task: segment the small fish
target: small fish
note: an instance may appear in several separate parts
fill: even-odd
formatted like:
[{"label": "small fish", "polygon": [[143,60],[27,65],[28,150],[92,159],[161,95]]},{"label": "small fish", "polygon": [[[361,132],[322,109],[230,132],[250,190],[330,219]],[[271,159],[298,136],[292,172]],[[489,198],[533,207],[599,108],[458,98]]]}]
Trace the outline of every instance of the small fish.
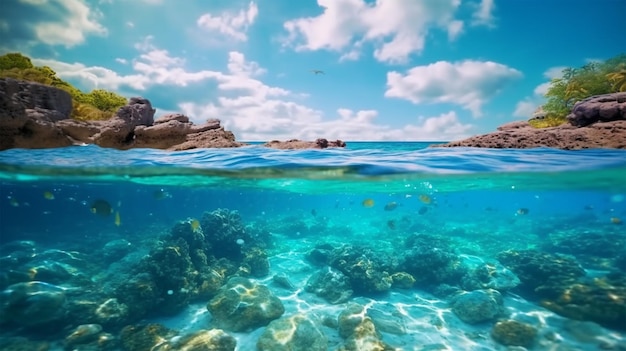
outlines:
[{"label": "small fish", "polygon": [[622,224],[622,220],[620,218],[616,217],[611,217],[610,219],[611,223],[616,224]]},{"label": "small fish", "polygon": [[189,222],[191,230],[194,232],[195,232],[200,228],[200,224],[199,220],[195,219],[194,219]]},{"label": "small fish", "polygon": [[391,211],[395,210],[398,206],[398,203],[394,201],[392,202],[390,202],[385,205],[384,208],[385,211]]},{"label": "small fish", "polygon": [[44,198],[48,200],[53,200],[55,198],[53,193],[49,191],[45,191],[43,194]]},{"label": "small fish", "polygon": [[374,206],[374,200],[369,198],[364,200],[363,200],[362,204],[365,208],[366,207],[370,208]]},{"label": "small fish", "polygon": [[422,215],[426,213],[428,211],[428,207],[427,206],[423,206],[418,210],[418,214]]},{"label": "small fish", "polygon": [[529,209],[527,208],[521,208],[516,211],[516,215],[527,215],[529,213]]},{"label": "small fish", "polygon": [[105,200],[99,199],[93,202],[90,207],[90,211],[95,214],[97,214],[103,216],[107,216],[113,214],[113,210],[112,206]]},{"label": "small fish", "polygon": [[317,216],[317,212],[314,208],[313,210],[312,208],[311,213],[313,216]]},{"label": "small fish", "polygon": [[116,211],[115,215],[115,219],[114,221],[115,225],[119,227],[121,224],[121,219],[119,211]]},{"label": "small fish", "polygon": [[418,198],[422,203],[427,204],[427,205],[432,203],[432,198],[428,195],[424,194],[420,194]]},{"label": "small fish", "polygon": [[396,225],[394,220],[389,220],[388,222],[387,220],[387,225],[389,229],[394,230],[396,229]]}]

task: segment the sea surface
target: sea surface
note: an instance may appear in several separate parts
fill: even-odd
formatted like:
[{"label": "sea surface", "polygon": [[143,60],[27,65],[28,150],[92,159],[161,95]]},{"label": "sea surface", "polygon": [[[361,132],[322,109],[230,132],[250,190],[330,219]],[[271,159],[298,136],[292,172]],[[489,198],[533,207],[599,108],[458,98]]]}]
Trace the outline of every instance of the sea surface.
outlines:
[{"label": "sea surface", "polygon": [[[211,350],[191,347],[199,342],[239,350],[407,350],[507,350],[506,344],[520,350],[626,350],[626,199],[626,151],[602,149],[571,151],[542,148],[526,150],[428,147],[434,143],[402,142],[348,142],[346,148],[318,150],[273,150],[255,143],[241,148],[171,152],[150,149],[114,150],[91,145],[39,150],[10,149],[0,152],[0,350]],[[245,300],[251,296],[267,297],[277,298],[284,309],[267,317],[269,301]],[[243,311],[241,306],[263,306],[260,311]],[[224,331],[220,338],[210,336],[216,328]],[[232,310],[223,305],[235,298]],[[228,290],[241,295],[223,297]]]}]

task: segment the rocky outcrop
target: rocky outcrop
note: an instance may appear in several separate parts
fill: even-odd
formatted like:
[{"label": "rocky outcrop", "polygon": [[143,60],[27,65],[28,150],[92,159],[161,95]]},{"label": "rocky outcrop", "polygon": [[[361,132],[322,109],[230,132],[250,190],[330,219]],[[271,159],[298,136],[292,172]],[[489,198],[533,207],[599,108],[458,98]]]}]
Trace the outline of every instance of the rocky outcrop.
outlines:
[{"label": "rocky outcrop", "polygon": [[[223,129],[218,119],[210,119],[206,123],[197,125],[190,121],[189,117],[178,113],[164,115],[154,120],[155,110],[148,99],[137,97],[131,98],[127,105],[121,107],[108,121],[79,121],[71,118],[72,106],[72,98],[66,91],[53,87],[37,83],[6,78],[0,78],[0,150],[12,148],[48,148],[61,147],[79,144],[94,144],[104,147],[121,149],[140,148],[154,148],[175,151],[199,148],[223,148],[245,146],[245,143],[237,142],[233,133]],[[313,141],[302,141],[294,139],[283,142],[277,141],[268,142],[265,146],[282,149],[299,149],[312,148],[345,147],[345,142],[320,139]]]},{"label": "rocky outcrop", "polygon": [[297,139],[293,139],[285,141],[281,141],[275,140],[265,143],[264,146],[277,149],[311,149],[309,148],[324,149],[330,147],[345,147],[346,143],[340,140],[333,141],[329,141],[323,138],[319,138],[314,141],[304,141]]},{"label": "rocky outcrop", "polygon": [[137,97],[131,98],[127,105],[121,107],[113,117],[105,121],[82,121],[71,119],[72,101],[70,94],[63,90],[53,87],[31,82],[2,78],[0,82],[0,150],[12,148],[45,148],[62,147],[77,144],[94,144],[104,147],[126,149],[139,147],[175,150],[184,150],[198,148],[235,147],[245,145],[236,141],[232,132],[224,130],[219,120],[209,120],[205,124],[197,125],[190,121],[187,116],[180,114],[168,114],[154,120],[155,110],[148,99]]},{"label": "rocky outcrop", "polygon": [[613,148],[618,149],[626,149],[626,93],[615,93],[591,97],[576,103],[571,113],[567,117],[568,122],[560,126],[547,128],[535,128],[525,121],[514,122],[500,126],[496,132],[474,136],[467,139],[432,146],[437,147],[473,147],[496,148],[526,148],[547,147],[563,149]]}]

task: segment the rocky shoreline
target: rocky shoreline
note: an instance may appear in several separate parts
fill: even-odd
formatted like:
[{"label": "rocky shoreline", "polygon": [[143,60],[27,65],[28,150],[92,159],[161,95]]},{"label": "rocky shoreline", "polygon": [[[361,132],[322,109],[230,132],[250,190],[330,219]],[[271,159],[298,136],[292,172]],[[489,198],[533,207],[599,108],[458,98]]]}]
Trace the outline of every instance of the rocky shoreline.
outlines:
[{"label": "rocky shoreline", "polygon": [[[240,147],[248,144],[236,141],[233,133],[224,129],[219,120],[213,119],[207,121],[203,124],[197,125],[190,121],[189,117],[179,113],[163,115],[154,120],[155,110],[148,99],[137,97],[131,98],[127,105],[121,107],[110,119],[102,121],[82,121],[71,118],[72,102],[70,94],[63,90],[37,83],[6,78],[0,78],[0,150],[15,148],[51,148],[75,145],[94,144],[103,147],[120,149],[141,148],[152,148],[176,151],[200,148],[221,148]],[[339,140],[331,142],[321,138],[314,141],[291,140],[269,142],[264,146],[281,149],[345,147],[345,143]]]},{"label": "rocky shoreline", "polygon": [[[117,149],[152,148],[176,151],[200,148],[219,148],[240,147],[248,144],[236,141],[233,133],[224,129],[219,120],[213,118],[198,126],[190,121],[189,117],[179,113],[163,115],[154,120],[155,110],[148,99],[134,96],[107,121],[79,121],[71,118],[72,106],[71,96],[63,90],[37,83],[0,77],[0,150],[15,148],[49,148],[88,144]],[[591,97],[577,103],[568,117],[568,123],[552,128],[534,128],[526,121],[512,122],[499,127],[496,132],[473,136],[467,139],[431,146],[437,147],[522,148],[544,147],[574,150],[592,148],[626,149],[626,92]],[[340,140],[332,141],[321,138],[312,141],[292,140],[266,142],[263,146],[276,149],[295,149],[345,147],[346,143]]]},{"label": "rocky shoreline", "polygon": [[534,128],[526,121],[512,122],[498,127],[496,132],[482,135],[473,136],[469,138],[444,144],[433,145],[433,147],[471,147],[494,148],[530,148],[545,147],[571,150],[597,148],[626,149],[626,92],[592,96],[577,103],[567,117],[568,123],[556,127],[544,128]]}]

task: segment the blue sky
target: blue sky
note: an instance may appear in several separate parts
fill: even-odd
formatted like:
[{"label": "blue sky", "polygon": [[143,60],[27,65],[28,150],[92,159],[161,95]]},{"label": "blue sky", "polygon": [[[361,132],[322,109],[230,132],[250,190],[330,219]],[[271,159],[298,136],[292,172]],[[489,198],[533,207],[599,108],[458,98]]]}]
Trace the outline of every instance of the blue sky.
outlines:
[{"label": "blue sky", "polygon": [[[6,0],[0,15],[0,52],[21,52],[31,57],[36,65],[49,65],[62,77],[85,91],[97,88],[112,90],[126,97],[141,96],[148,98],[157,110],[156,117],[176,111],[188,115],[196,124],[215,117],[242,142],[298,138],[311,140],[319,137],[348,140],[409,140],[428,141],[451,140],[492,131],[503,123],[528,118],[542,102],[547,83],[566,67],[578,67],[592,60],[603,60],[626,52],[623,34],[618,29],[626,12],[625,0],[318,0]],[[322,70],[325,74],[314,74],[311,70]]]}]

